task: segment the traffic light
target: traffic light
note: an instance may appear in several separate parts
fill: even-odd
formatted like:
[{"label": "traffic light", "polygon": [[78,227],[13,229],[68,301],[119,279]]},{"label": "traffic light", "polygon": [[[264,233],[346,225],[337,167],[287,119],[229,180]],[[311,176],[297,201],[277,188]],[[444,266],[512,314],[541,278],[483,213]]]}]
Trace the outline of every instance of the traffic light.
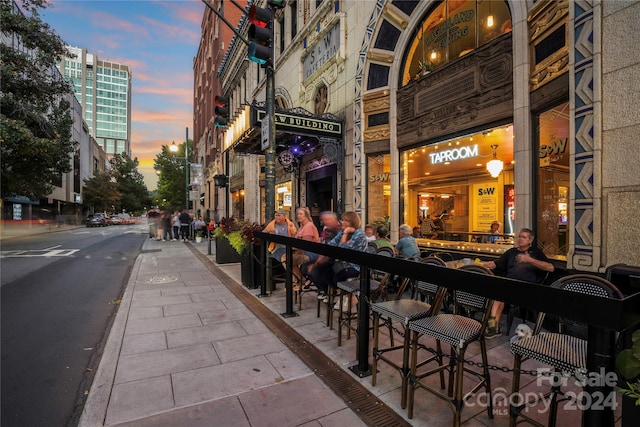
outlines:
[{"label": "traffic light", "polygon": [[215,113],[216,117],[214,123],[216,127],[222,128],[226,128],[228,121],[228,117],[229,113],[228,108],[229,98],[222,96],[215,96]]},{"label": "traffic light", "polygon": [[284,8],[286,4],[286,0],[268,0],[267,3],[272,9],[279,9]]},{"label": "traffic light", "polygon": [[215,187],[227,187],[228,182],[228,178],[226,175],[222,174],[216,174],[218,175],[214,175],[214,183]]},{"label": "traffic light", "polygon": [[252,61],[263,65],[269,63],[273,64],[272,51],[273,17],[273,10],[261,8],[253,5],[249,9],[248,17],[251,23],[248,34],[250,40],[250,44],[248,50],[248,59]]}]

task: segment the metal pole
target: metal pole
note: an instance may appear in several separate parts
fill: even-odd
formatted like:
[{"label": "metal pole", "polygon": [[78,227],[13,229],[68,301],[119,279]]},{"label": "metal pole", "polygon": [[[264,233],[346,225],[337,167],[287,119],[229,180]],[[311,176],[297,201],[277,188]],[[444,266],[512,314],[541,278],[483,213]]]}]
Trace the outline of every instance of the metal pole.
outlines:
[{"label": "metal pole", "polygon": [[189,133],[188,131],[188,127],[186,127],[185,151],[185,185],[186,197],[185,196],[186,203],[185,205],[188,212],[189,209],[189,168],[190,164],[188,158],[188,137]]},{"label": "metal pole", "polygon": [[285,298],[286,312],[280,314],[285,318],[297,316],[299,314],[293,311],[293,296],[292,273],[292,247],[288,245],[286,247],[286,256],[285,261],[287,266],[285,276],[285,288],[286,296]]},{"label": "metal pole", "polygon": [[357,332],[358,364],[348,368],[361,379],[372,374],[372,369],[368,362],[369,354],[369,309],[370,287],[370,280],[368,272],[368,267],[360,265],[360,295],[358,307],[358,325]]},{"label": "metal pole", "polygon": [[[275,102],[275,52],[273,38],[274,32],[273,25],[271,25],[271,53],[272,63],[266,63],[266,112],[268,119],[268,134],[269,142],[268,147],[265,151],[265,220],[268,221],[275,212],[275,141],[276,137],[274,104]],[[266,259],[265,281],[272,281],[272,269],[270,253],[267,250]]]}]

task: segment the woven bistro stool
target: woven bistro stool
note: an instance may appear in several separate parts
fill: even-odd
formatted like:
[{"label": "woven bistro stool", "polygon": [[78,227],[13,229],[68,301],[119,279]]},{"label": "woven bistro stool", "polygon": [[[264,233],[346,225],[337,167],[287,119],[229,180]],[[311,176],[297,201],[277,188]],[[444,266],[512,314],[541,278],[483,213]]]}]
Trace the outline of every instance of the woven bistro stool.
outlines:
[{"label": "woven bistro stool", "polygon": [[[416,388],[421,388],[449,402],[454,410],[453,426],[458,427],[461,423],[461,414],[466,398],[483,387],[488,397],[488,417],[493,419],[493,412],[486,343],[484,337],[493,301],[487,298],[466,292],[452,290],[453,313],[441,313],[409,322],[408,329],[413,332],[411,340],[411,362],[410,383],[408,391],[408,418],[413,419],[414,396]],[[437,347],[435,355],[439,366],[419,374],[417,370],[418,366],[417,358],[419,349],[431,350],[418,342],[421,335],[435,338]],[[469,345],[476,341],[480,344],[482,363],[482,372],[465,367],[465,353]],[[459,268],[479,274],[493,275],[490,269],[474,264]],[[440,374],[441,386],[439,391],[422,380],[434,374]],[[471,375],[479,380],[463,397],[463,382],[465,377]],[[449,363],[444,365],[441,343],[448,344],[450,348]],[[446,394],[441,391],[444,387],[442,375],[444,371],[449,371],[448,390]],[[481,321],[474,318],[476,314],[481,314]]]},{"label": "woven bistro stool", "polygon": [[[545,314],[540,312],[532,336],[518,339],[511,342],[511,351],[514,355],[514,365],[512,383],[512,394],[510,400],[510,427],[516,426],[518,416],[532,424],[539,426],[544,425],[527,416],[526,409],[536,405],[542,401],[550,400],[550,405],[548,421],[548,426],[555,426],[558,409],[558,403],[567,400],[571,400],[569,394],[565,397],[559,381],[552,381],[550,391],[536,399],[515,403],[520,387],[520,373],[522,362],[528,359],[535,360],[551,366],[562,375],[568,374],[572,376],[583,375],[587,372],[587,353],[586,326],[564,318],[559,318],[559,333],[541,332]],[[606,280],[596,276],[585,274],[578,274],[564,277],[553,283],[551,287],[605,298],[622,299],[623,296],[616,286]]]},{"label": "woven bistro stool", "polygon": [[[377,364],[379,360],[383,361],[398,370],[402,378],[401,397],[401,407],[406,408],[408,377],[409,379],[409,355],[410,333],[408,326],[409,322],[435,314],[440,306],[440,299],[447,290],[422,280],[415,283],[412,299],[399,299],[402,295],[406,286],[410,280],[405,278],[402,289],[398,291],[396,300],[371,304],[371,309],[374,315],[374,329],[372,375],[372,385],[376,386],[377,376]],[[386,325],[389,329],[390,346],[386,348],[379,348],[379,329],[380,325]],[[395,346],[394,342],[393,324],[395,320],[403,329],[403,344]],[[419,261],[421,262],[446,268],[445,263],[437,257],[428,257]],[[398,352],[402,349],[402,365],[399,365],[384,354]],[[426,294],[434,304],[417,301],[416,296]],[[432,356],[418,364],[422,366],[436,358]]]},{"label": "woven bistro stool", "polygon": [[[410,332],[408,329],[409,322],[431,315],[432,305],[412,299],[402,299],[400,300],[388,301],[372,304],[371,309],[374,315],[373,328],[374,326],[373,351],[372,376],[372,385],[375,386],[377,379],[377,367],[378,361],[383,361],[397,370],[400,374],[402,380],[401,393],[401,408],[406,408],[408,380],[410,371],[409,366],[409,354]],[[379,348],[379,328],[381,324],[380,318],[386,318],[384,323],[389,329],[389,334],[390,346],[386,348]],[[394,345],[392,325],[393,321],[399,323],[403,329],[403,343],[400,345]],[[385,355],[387,353],[400,351],[402,349],[402,363],[401,366]],[[435,359],[432,357],[422,364]]]},{"label": "woven bistro stool", "polygon": [[[346,339],[350,339],[351,332],[357,333],[357,326],[352,326],[352,321],[356,320],[359,312],[352,302],[352,296],[356,297],[360,303],[367,303],[369,300],[376,303],[382,296],[386,295],[386,289],[393,275],[386,273],[380,280],[370,279],[370,294],[369,298],[361,299],[360,290],[360,277],[344,281],[338,282],[337,286],[341,293],[338,297],[338,346],[342,346],[342,331],[344,326],[347,333]],[[343,305],[346,298],[347,306]],[[372,276],[371,271],[369,271],[370,277]]]}]

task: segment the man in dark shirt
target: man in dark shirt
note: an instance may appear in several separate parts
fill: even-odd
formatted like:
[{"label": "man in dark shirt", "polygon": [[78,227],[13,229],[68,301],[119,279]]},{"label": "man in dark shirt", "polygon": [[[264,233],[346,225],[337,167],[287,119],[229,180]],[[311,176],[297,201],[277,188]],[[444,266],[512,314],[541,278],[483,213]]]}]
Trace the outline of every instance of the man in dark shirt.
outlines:
[{"label": "man in dark shirt", "polygon": [[[518,234],[516,247],[509,249],[496,260],[487,262],[483,264],[487,268],[500,270],[506,272],[506,277],[530,282],[539,283],[543,281],[546,274],[554,271],[554,267],[542,251],[536,247],[532,246],[535,237],[533,231],[527,228],[522,228]],[[501,334],[499,326],[499,320],[504,307],[504,302],[495,301],[492,308],[487,331],[485,335],[486,338],[492,338]]]}]

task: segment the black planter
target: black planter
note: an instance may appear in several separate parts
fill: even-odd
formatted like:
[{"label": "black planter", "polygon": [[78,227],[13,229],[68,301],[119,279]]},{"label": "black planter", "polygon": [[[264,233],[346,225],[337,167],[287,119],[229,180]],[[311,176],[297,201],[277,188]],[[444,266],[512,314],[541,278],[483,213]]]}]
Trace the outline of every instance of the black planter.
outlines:
[{"label": "black planter", "polygon": [[259,288],[262,282],[262,271],[260,263],[260,246],[251,245],[251,249],[244,253],[241,258],[241,274],[242,284],[246,287],[252,289]]},{"label": "black planter", "polygon": [[622,427],[635,427],[640,425],[640,406],[635,406],[636,399],[625,395],[622,395]]},{"label": "black planter", "polygon": [[237,263],[241,262],[241,256],[230,244],[229,240],[226,238],[219,238],[215,239],[216,245],[216,263],[220,264],[233,263]]}]

